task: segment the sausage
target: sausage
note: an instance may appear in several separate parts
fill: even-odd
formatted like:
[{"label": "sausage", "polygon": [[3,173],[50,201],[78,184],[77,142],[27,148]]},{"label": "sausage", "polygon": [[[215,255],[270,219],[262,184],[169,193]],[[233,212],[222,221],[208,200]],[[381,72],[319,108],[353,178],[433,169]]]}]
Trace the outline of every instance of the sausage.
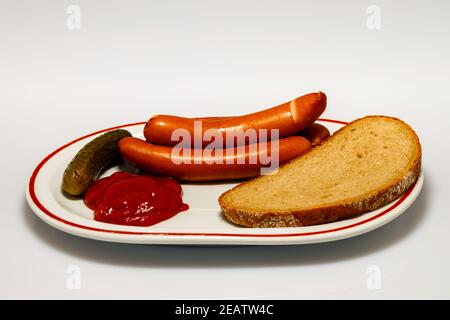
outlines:
[{"label": "sausage", "polygon": [[[149,173],[166,176],[170,176],[183,181],[205,181],[238,179],[254,177],[262,173],[263,168],[268,168],[275,164],[271,169],[275,169],[281,165],[301,155],[311,148],[311,144],[306,138],[299,136],[293,136],[261,144],[253,144],[234,148],[216,149],[185,149],[178,147],[174,147],[155,145],[141,139],[133,137],[123,138],[119,143],[119,148],[122,158],[126,161],[133,164],[139,169]],[[277,152],[279,156],[277,162],[275,158]],[[270,157],[274,155],[274,159]],[[270,164],[268,160],[272,160]]]},{"label": "sausage", "polygon": [[302,136],[306,138],[311,142],[312,146],[316,146],[319,145],[326,139],[330,136],[330,133],[328,129],[324,126],[318,123],[314,123],[309,127],[299,132],[298,135]]},{"label": "sausage", "polygon": [[[259,176],[263,167],[269,164],[261,162],[261,154],[271,156],[272,152],[278,152],[278,165],[281,165],[301,155],[311,148],[311,143],[306,138],[299,136],[293,136],[277,140],[278,144],[272,149],[273,141],[263,145],[257,144],[242,146],[245,152],[238,152],[239,148],[219,149],[223,152],[212,152],[208,156],[204,153],[206,149],[188,149],[187,154],[182,154],[183,148],[155,145],[134,137],[122,139],[119,143],[119,148],[121,155],[124,160],[133,164],[139,169],[149,173],[166,176],[170,176],[183,181],[203,181],[239,179]],[[254,163],[250,163],[251,157],[258,160]]]},{"label": "sausage", "polygon": [[[187,131],[190,139],[189,144],[193,147],[204,147],[212,141],[204,139],[204,133],[208,130],[215,132],[222,137],[223,147],[230,145],[240,145],[239,140],[227,141],[227,134],[230,136],[242,129],[245,133],[248,129],[256,130],[258,137],[256,141],[259,141],[260,129],[265,129],[269,131],[272,129],[278,129],[278,137],[273,138],[283,138],[294,134],[312,125],[317,118],[323,113],[326,107],[326,94],[319,92],[305,95],[275,107],[247,115],[231,117],[187,118],[168,115],[156,115],[149,119],[144,128],[144,136],[150,143],[167,146],[174,146],[178,144],[179,140],[172,141],[172,135],[176,129],[183,129]],[[269,140],[271,139],[270,132],[267,132]]]}]

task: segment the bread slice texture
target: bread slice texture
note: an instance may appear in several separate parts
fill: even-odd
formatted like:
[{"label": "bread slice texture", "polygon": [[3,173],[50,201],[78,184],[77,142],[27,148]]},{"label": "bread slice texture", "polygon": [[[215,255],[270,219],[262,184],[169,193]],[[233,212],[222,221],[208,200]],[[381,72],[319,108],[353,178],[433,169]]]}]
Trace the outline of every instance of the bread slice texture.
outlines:
[{"label": "bread slice texture", "polygon": [[418,137],[411,127],[399,119],[385,116],[368,116],[352,122],[339,130],[319,146],[286,164],[273,174],[261,176],[241,184],[219,196],[219,203],[226,219],[235,224],[248,227],[295,227],[327,223],[352,217],[381,207],[402,195],[419,177],[421,165],[421,147]]}]

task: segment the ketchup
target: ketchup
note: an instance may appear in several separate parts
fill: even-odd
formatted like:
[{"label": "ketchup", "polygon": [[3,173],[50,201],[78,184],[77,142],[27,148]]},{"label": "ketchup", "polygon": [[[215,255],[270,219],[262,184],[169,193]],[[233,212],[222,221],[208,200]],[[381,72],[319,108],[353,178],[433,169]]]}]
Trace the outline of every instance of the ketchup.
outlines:
[{"label": "ketchup", "polygon": [[150,226],[172,217],[178,213],[186,210],[190,207],[182,201],[182,189],[179,183],[171,178],[167,178],[133,174],[125,172],[117,172],[108,177],[97,180],[89,187],[84,196],[84,201],[87,206],[94,211],[94,219],[98,221],[115,224],[139,226]]}]

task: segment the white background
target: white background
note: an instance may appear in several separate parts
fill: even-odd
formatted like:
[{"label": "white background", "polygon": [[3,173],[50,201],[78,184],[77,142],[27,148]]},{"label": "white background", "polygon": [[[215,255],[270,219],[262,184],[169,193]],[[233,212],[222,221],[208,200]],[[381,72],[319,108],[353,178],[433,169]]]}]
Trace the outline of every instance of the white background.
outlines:
[{"label": "white background", "polygon": [[[0,103],[2,122],[0,129],[3,140],[1,151],[0,298],[373,298],[450,298],[450,282],[449,143],[450,1],[267,1],[23,1],[0,0]],[[414,127],[422,141],[425,185],[416,203],[398,219],[380,229],[356,238],[323,244],[281,247],[184,247],[124,245],[98,242],[67,235],[44,224],[29,210],[24,197],[27,181],[34,167],[48,153],[67,142],[87,133],[115,125],[146,120],[153,114],[164,113],[191,116],[243,114],[272,106],[318,89],[327,92],[329,104],[324,117],[348,121],[369,114],[382,114],[400,117]],[[381,8],[381,30],[368,30],[366,7],[375,3]],[[66,8],[71,4],[79,5],[82,13],[80,30],[68,30]],[[67,290],[67,267],[77,265],[81,272],[81,289]],[[381,289],[367,289],[367,267],[377,265],[381,271]]]}]

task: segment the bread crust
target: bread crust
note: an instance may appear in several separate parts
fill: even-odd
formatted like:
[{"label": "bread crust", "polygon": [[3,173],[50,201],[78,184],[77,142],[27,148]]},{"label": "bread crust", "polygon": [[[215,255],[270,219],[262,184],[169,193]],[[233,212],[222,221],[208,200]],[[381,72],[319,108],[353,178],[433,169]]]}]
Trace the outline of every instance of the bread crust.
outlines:
[{"label": "bread crust", "polygon": [[[384,116],[368,116],[349,123],[372,117],[382,117],[390,119],[394,119],[404,123],[411,132],[417,147],[418,153],[410,168],[406,174],[393,181],[387,186],[382,189],[375,191],[366,197],[362,197],[351,202],[328,206],[295,211],[275,212],[261,212],[244,210],[230,206],[229,207],[223,197],[228,193],[239,187],[239,185],[223,194],[219,197],[219,203],[226,219],[233,223],[241,226],[262,228],[283,227],[295,227],[313,225],[328,223],[353,217],[360,214],[377,209],[398,198],[412,186],[419,176],[421,168],[421,160],[422,154],[420,142],[416,134],[412,128],[401,120],[396,118]],[[346,126],[337,131],[331,138],[341,132]],[[262,177],[259,177],[243,183],[246,184]]]}]

